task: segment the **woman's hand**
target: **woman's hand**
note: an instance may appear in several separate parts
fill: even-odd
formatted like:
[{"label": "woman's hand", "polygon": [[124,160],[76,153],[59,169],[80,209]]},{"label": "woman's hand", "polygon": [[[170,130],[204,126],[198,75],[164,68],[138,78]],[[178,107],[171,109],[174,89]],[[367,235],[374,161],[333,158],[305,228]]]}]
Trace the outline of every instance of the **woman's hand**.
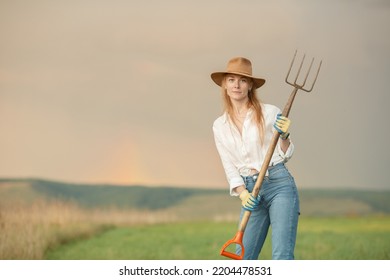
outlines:
[{"label": "woman's hand", "polygon": [[249,193],[247,189],[246,189],[242,191],[239,196],[242,202],[242,205],[244,209],[248,211],[252,211],[256,209],[257,208],[259,204],[259,200],[256,198],[250,193]]},{"label": "woman's hand", "polygon": [[282,116],[282,114],[278,114],[276,120],[274,124],[274,128],[281,134],[280,137],[284,140],[288,138],[290,134],[288,131],[289,127],[291,123],[290,119],[289,119],[286,117]]}]

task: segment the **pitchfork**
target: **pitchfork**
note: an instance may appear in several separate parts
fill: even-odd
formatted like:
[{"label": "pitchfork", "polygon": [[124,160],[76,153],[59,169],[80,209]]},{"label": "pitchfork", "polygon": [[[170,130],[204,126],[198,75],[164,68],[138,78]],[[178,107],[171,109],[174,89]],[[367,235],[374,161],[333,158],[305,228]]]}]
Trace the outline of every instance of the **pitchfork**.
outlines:
[{"label": "pitchfork", "polygon": [[[311,62],[303,81],[301,85],[297,82],[305,60],[305,55],[304,55],[300,64],[294,81],[292,82],[289,81],[291,72],[297,54],[296,50],[285,80],[287,84],[293,86],[294,88],[286,104],[282,113],[283,116],[288,117],[291,108],[295,97],[298,90],[302,90],[306,92],[311,92],[313,89],[317,79],[322,63],[322,61],[320,61],[314,80],[309,88],[305,88],[305,85],[314,62],[314,58],[312,58]],[[248,222],[250,217],[251,213],[250,211],[245,211],[237,232],[233,239],[227,241],[223,246],[220,252],[221,255],[227,257],[238,260],[240,260],[243,258],[245,250],[243,243],[243,236]],[[263,164],[261,168],[255,185],[252,193],[254,197],[257,197],[260,191],[261,186],[269,165],[280,135],[279,131],[275,131],[269,147]],[[233,244],[241,245],[241,255],[226,251],[227,247]]]}]

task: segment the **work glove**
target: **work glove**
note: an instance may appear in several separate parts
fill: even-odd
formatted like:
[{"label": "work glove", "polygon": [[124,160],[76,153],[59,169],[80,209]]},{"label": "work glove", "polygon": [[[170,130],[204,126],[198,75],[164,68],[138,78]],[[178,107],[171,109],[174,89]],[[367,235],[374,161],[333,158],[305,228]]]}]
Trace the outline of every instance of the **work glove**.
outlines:
[{"label": "work glove", "polygon": [[246,189],[240,193],[239,198],[241,199],[243,208],[248,211],[252,211],[256,209],[257,208],[259,204],[259,200],[256,198],[250,193],[249,193],[247,189]]},{"label": "work glove", "polygon": [[276,120],[274,124],[274,128],[280,133],[280,138],[284,140],[288,138],[290,134],[288,131],[289,127],[291,123],[290,119],[289,119],[281,114],[277,114],[277,116]]}]

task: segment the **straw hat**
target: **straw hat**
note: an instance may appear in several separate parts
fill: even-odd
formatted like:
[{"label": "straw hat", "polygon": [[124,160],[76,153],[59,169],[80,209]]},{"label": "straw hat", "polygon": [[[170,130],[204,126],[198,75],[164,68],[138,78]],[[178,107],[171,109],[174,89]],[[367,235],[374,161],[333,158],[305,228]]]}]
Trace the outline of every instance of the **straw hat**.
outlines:
[{"label": "straw hat", "polygon": [[252,74],[252,66],[251,61],[245,58],[241,57],[235,57],[237,58],[233,58],[228,62],[227,66],[227,70],[224,72],[215,72],[211,74],[211,79],[219,86],[221,86],[225,74],[232,74],[241,75],[253,79],[254,87],[257,88],[261,87],[265,82],[265,79],[253,77]]}]

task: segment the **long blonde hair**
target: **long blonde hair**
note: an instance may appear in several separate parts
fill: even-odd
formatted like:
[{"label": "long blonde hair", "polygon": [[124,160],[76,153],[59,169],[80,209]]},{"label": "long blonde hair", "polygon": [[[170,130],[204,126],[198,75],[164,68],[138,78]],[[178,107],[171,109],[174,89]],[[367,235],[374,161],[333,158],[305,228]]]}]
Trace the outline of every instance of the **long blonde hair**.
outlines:
[{"label": "long blonde hair", "polygon": [[[258,128],[259,135],[261,146],[264,141],[264,118],[261,103],[257,96],[257,91],[253,86],[248,92],[248,105],[247,103],[248,108],[252,108],[254,111],[253,120]],[[225,86],[224,88],[225,80],[223,78],[221,89],[224,107],[224,111],[228,114],[229,120],[233,125],[234,123],[235,115],[233,105],[231,100],[227,93]]]}]

